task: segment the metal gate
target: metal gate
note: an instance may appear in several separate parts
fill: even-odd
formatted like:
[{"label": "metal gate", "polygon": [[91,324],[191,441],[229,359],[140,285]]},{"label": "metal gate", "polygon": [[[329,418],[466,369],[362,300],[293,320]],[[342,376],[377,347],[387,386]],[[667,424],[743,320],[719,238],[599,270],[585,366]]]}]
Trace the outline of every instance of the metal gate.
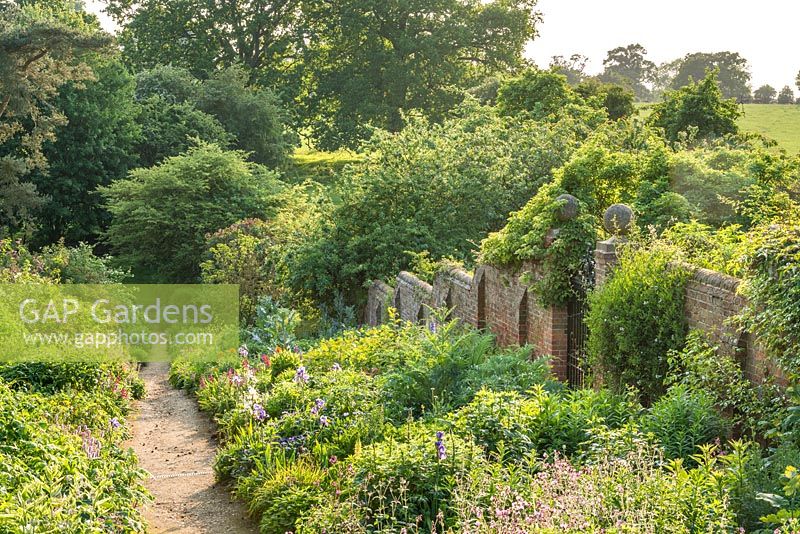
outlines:
[{"label": "metal gate", "polygon": [[584,382],[584,374],[586,358],[585,345],[588,333],[588,329],[584,320],[587,305],[585,295],[580,298],[575,298],[569,301],[567,308],[568,317],[567,326],[567,378],[569,386],[573,388],[578,388],[583,386]]}]

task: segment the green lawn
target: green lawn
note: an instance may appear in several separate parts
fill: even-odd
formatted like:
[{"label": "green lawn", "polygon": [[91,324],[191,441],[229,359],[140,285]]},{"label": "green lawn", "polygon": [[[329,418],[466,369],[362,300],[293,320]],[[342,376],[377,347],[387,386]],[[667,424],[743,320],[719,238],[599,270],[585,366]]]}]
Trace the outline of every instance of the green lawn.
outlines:
[{"label": "green lawn", "polygon": [[[744,113],[738,122],[742,131],[760,133],[778,142],[779,147],[784,149],[791,154],[800,154],[800,105],[758,104],[744,104],[742,108]],[[646,117],[650,112],[650,103],[638,103],[639,117]]]},{"label": "green lawn", "polygon": [[756,104],[745,104],[744,109],[744,115],[738,122],[743,131],[760,133],[777,141],[780,147],[792,154],[800,153],[800,105]]}]

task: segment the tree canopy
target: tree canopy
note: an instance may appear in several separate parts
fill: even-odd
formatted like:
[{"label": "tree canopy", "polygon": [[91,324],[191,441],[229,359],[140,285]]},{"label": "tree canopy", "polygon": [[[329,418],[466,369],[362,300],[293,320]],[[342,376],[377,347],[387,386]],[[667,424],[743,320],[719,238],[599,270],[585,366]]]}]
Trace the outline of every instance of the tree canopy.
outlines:
[{"label": "tree canopy", "polygon": [[663,101],[655,105],[649,121],[653,126],[663,129],[667,139],[674,142],[679,140],[682,134],[690,134],[693,129],[695,136],[701,139],[713,138],[736,133],[738,129],[736,122],[741,113],[735,99],[724,99],[717,82],[716,71],[712,71],[700,82],[691,82],[686,86],[666,94]]},{"label": "tree canopy", "polygon": [[623,47],[618,47],[609,51],[603,63],[604,71],[600,77],[603,81],[622,85],[631,89],[639,100],[648,100],[651,92],[647,86],[654,79],[656,68],[656,64],[647,59],[647,49],[640,44],[631,44]]},{"label": "tree canopy", "polygon": [[720,52],[716,53],[692,53],[679,60],[676,74],[670,86],[675,90],[688,85],[691,80],[698,81],[704,78],[708,71],[716,69],[718,82],[723,96],[727,98],[734,98],[740,102],[748,102],[751,97],[751,90],[749,84],[751,77],[749,70],[748,61],[739,54],[734,52]]},{"label": "tree canopy", "polygon": [[41,203],[34,186],[23,178],[34,169],[45,169],[47,163],[42,148],[46,141],[52,141],[57,127],[65,124],[66,119],[62,112],[48,104],[57,94],[59,88],[69,82],[79,83],[92,78],[92,70],[78,58],[82,51],[103,49],[110,44],[110,36],[101,32],[95,18],[75,8],[74,2],[61,0],[45,3],[0,3],[0,147],[0,224],[16,226],[30,220],[33,212]]}]

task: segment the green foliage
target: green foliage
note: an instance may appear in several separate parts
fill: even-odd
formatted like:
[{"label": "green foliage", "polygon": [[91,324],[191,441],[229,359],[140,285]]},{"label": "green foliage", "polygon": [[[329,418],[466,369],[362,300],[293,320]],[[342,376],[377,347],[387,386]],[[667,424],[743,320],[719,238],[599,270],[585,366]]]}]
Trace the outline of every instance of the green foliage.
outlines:
[{"label": "green foliage", "polygon": [[73,245],[81,241],[96,241],[109,224],[110,215],[102,206],[102,200],[96,193],[96,189],[124,176],[137,163],[133,145],[139,140],[140,130],[135,121],[138,110],[133,100],[134,80],[118,59],[97,57],[86,61],[94,73],[94,80],[78,85],[71,83],[62,87],[58,96],[51,103],[65,116],[67,123],[54,130],[55,141],[44,145],[43,153],[48,163],[47,171],[33,173],[29,178],[40,193],[48,197],[38,212],[36,241],[40,244],[54,243],[60,238]]},{"label": "green foliage", "polygon": [[755,437],[769,431],[780,418],[785,400],[778,387],[765,380],[758,382],[752,381],[745,376],[740,364],[731,357],[719,353],[719,348],[710,345],[702,331],[694,330],[688,334],[685,348],[670,354],[670,373],[666,384],[680,384],[686,387],[689,391],[706,393],[712,400],[715,406],[730,418],[733,424],[737,425],[740,433]]},{"label": "green foliage", "polygon": [[668,370],[667,352],[683,348],[687,329],[684,313],[684,289],[690,273],[683,267],[672,263],[674,256],[663,248],[643,249],[627,247],[621,255],[619,265],[614,268],[610,279],[592,293],[589,300],[590,308],[585,321],[590,330],[587,345],[593,371],[603,378],[604,383],[618,391],[629,385],[636,387],[645,400],[654,399],[664,392],[664,383]]},{"label": "green foliage", "polygon": [[522,74],[503,83],[498,90],[497,101],[497,107],[499,112],[504,115],[518,115],[523,113],[528,114],[533,120],[543,120],[561,116],[565,108],[570,105],[579,105],[583,103],[579,95],[574,92],[567,83],[566,77],[556,72],[528,69]]},{"label": "green foliage", "polygon": [[639,43],[618,47],[609,51],[606,58],[603,62],[604,71],[599,77],[601,81],[621,85],[633,91],[638,100],[649,100],[651,94],[646,84],[654,78],[657,66],[646,58],[648,51]]},{"label": "green foliage", "polygon": [[[482,464],[482,455],[480,449],[470,442],[450,433],[426,426],[410,425],[400,430],[400,435],[364,448],[362,452],[353,458],[356,483],[360,484],[367,505],[378,517],[391,511],[394,519],[401,524],[414,524],[420,515],[424,522],[432,523],[440,512],[446,512],[453,478],[465,475],[468,470]],[[402,484],[401,502],[393,505],[384,498],[398,483]],[[444,458],[437,454],[437,440],[444,445]]]},{"label": "green foliage", "polygon": [[0,477],[0,507],[4,511],[0,520],[0,530],[9,532],[38,531],[108,531],[143,534],[147,529],[140,508],[151,499],[144,485],[146,473],[137,467],[135,456],[121,445],[131,436],[125,419],[130,407],[129,375],[116,375],[109,369],[58,365],[53,368],[22,364],[2,367],[3,378],[0,382],[0,463],[3,467]]},{"label": "green foliage", "polygon": [[747,298],[748,303],[742,314],[742,320],[748,331],[754,334],[788,375],[795,379],[799,363],[798,356],[800,352],[800,279],[800,248],[800,225],[793,222],[759,227],[751,235],[750,250],[745,259],[749,272],[741,293]]},{"label": "green foliage", "polygon": [[196,101],[200,91],[200,82],[186,69],[169,65],[160,65],[147,70],[137,71],[135,96],[137,100],[144,101],[157,97],[170,104],[178,104]]},{"label": "green foliage", "polygon": [[319,148],[327,150],[344,146],[354,148],[376,128],[397,132],[404,127],[403,111],[415,109],[436,121],[463,98],[461,87],[467,88],[475,77],[483,74],[512,69],[520,65],[525,44],[534,34],[539,17],[533,0],[515,0],[485,3],[462,0],[389,0],[377,3],[366,3],[361,0],[343,0],[312,5],[307,11],[308,19],[320,36],[318,44],[313,45],[308,64],[311,86],[302,101],[304,123],[309,126]]},{"label": "green foliage", "polygon": [[635,95],[631,90],[620,85],[603,83],[595,78],[588,78],[582,81],[575,87],[575,91],[587,101],[593,98],[600,102],[611,120],[617,120],[627,118],[633,115],[636,110],[634,105]]},{"label": "green foliage", "polygon": [[287,103],[298,95],[305,62],[300,58],[309,43],[303,41],[311,29],[303,18],[305,4],[298,0],[289,0],[280,4],[256,3],[232,7],[214,2],[173,2],[167,6],[159,0],[132,1],[128,0],[112,0],[107,3],[108,12],[120,26],[118,38],[126,59],[135,70],[152,69],[161,71],[166,68],[158,65],[173,65],[166,73],[171,81],[178,77],[175,71],[190,70],[194,76],[204,77],[219,69],[236,64],[246,65],[250,79],[266,87],[280,87],[286,94]]},{"label": "green foliage", "polygon": [[774,104],[777,94],[777,90],[770,85],[766,84],[756,89],[753,93],[753,101],[758,104]]},{"label": "green foliage", "polygon": [[570,154],[581,125],[570,121],[552,125],[498,118],[491,109],[469,104],[460,109],[460,115],[437,125],[420,118],[410,118],[408,127],[397,134],[378,132],[367,146],[365,160],[347,167],[335,192],[340,201],[331,214],[332,223],[324,232],[325,238],[311,240],[290,267],[291,276],[298,280],[290,285],[305,288],[329,302],[338,290],[352,302],[366,280],[392,276],[409,265],[409,252],[428,251],[434,261],[448,256],[461,261],[469,260],[475,242],[502,225],[509,212],[520,207]]},{"label": "green foliage", "polygon": [[184,153],[198,141],[216,144],[224,149],[232,144],[234,136],[226,131],[222,125],[216,118],[197,109],[192,104],[185,102],[173,103],[163,97],[153,96],[141,101],[141,109],[137,121],[141,128],[143,138],[136,144],[135,151],[139,157],[139,164],[143,167],[150,167],[160,163],[167,158]]},{"label": "green foliage", "polygon": [[250,511],[261,514],[260,532],[268,534],[281,534],[294,530],[296,520],[309,513],[312,509],[320,504],[325,491],[319,487],[324,482],[325,474],[319,467],[300,462],[296,462],[288,465],[277,467],[258,488],[250,505]]},{"label": "green foliage", "polygon": [[472,396],[476,392],[484,388],[494,391],[515,391],[521,393],[527,391],[536,385],[545,384],[551,380],[551,373],[548,358],[531,359],[531,349],[527,346],[491,354],[485,361],[476,365],[464,375],[465,390]]},{"label": "green foliage", "polygon": [[381,381],[387,415],[393,421],[401,421],[412,415],[417,416],[433,407],[440,410],[450,407],[454,407],[468,400],[470,392],[465,390],[466,384],[463,379],[466,372],[478,364],[484,362],[493,349],[494,337],[462,326],[456,320],[448,323],[438,324],[430,330],[420,329],[407,345],[401,347],[403,362],[395,361],[392,368],[384,370]]},{"label": "green foliage", "polygon": [[589,441],[596,427],[616,429],[632,420],[639,409],[626,395],[615,395],[607,391],[579,390],[562,395],[548,392],[540,386],[534,386],[525,397],[512,391],[495,392],[487,390],[479,391],[472,402],[452,415],[455,432],[465,437],[471,436],[490,456],[502,461],[520,461],[530,454],[546,455],[555,452],[570,456],[581,450],[584,444]]},{"label": "green foliage", "polygon": [[[74,2],[58,0],[51,2],[4,2],[0,17],[0,94],[4,95],[0,111],[0,186],[3,192],[0,202],[0,226],[13,226],[17,228],[32,221],[34,211],[41,206],[42,200],[35,187],[24,179],[31,172],[47,169],[47,161],[43,149],[46,142],[54,140],[56,129],[66,123],[67,118],[53,103],[62,86],[68,83],[79,84],[93,78],[92,71],[84,60],[84,53],[106,49],[110,43],[110,36],[101,32],[96,19],[77,9]],[[113,152],[117,149],[108,147]]]},{"label": "green foliage", "polygon": [[197,104],[198,108],[216,118],[227,130],[235,136],[235,146],[248,154],[249,159],[270,168],[282,167],[286,164],[289,151],[296,143],[295,136],[287,130],[287,118],[279,99],[272,91],[248,85],[245,71],[236,67],[231,67],[216,73],[204,83]]},{"label": "green foliage", "polygon": [[666,230],[661,237],[665,243],[678,249],[685,260],[698,267],[705,268],[734,276],[742,276],[744,267],[741,258],[746,249],[747,243],[747,235],[738,225],[728,226],[716,230],[712,227],[693,221],[688,223],[679,223]]},{"label": "green foliage", "polygon": [[733,52],[720,52],[716,53],[692,53],[679,60],[677,72],[671,83],[672,89],[679,89],[695,81],[703,79],[710,70],[716,70],[719,87],[724,98],[733,98],[740,102],[749,102],[751,98],[749,83],[751,77],[747,60],[737,53]]},{"label": "green foliage", "polygon": [[643,420],[643,430],[652,433],[663,450],[667,459],[687,458],[698,452],[698,446],[723,438],[728,434],[727,422],[715,408],[713,395],[700,390],[695,390],[683,385],[677,385],[670,388],[666,395],[655,402]]},{"label": "green foliage", "polygon": [[95,256],[92,247],[82,243],[75,247],[65,247],[63,242],[43,248],[39,253],[31,252],[27,246],[20,241],[15,242],[9,239],[0,240],[0,250],[2,254],[0,262],[0,283],[72,283],[95,284],[118,283],[124,281],[129,274],[111,266],[111,258]]},{"label": "green foliage", "polygon": [[741,150],[720,148],[712,150],[698,150],[677,152],[669,158],[669,177],[671,189],[684,196],[692,207],[693,217],[703,223],[718,227],[743,221],[734,211],[735,202],[742,200],[744,196],[742,191],[754,182],[752,167],[757,158],[751,153]]},{"label": "green foliage", "polygon": [[684,135],[691,130],[697,138],[704,139],[715,138],[738,132],[736,121],[741,114],[735,99],[724,99],[718,85],[716,71],[710,71],[702,81],[690,83],[683,88],[666,93],[663,101],[653,106],[653,111],[649,118],[649,123],[655,127],[663,129],[667,141],[676,142]]},{"label": "green foliage", "polygon": [[171,158],[155,168],[134,170],[128,179],[118,181],[100,190],[106,199],[108,208],[114,218],[106,236],[121,263],[145,279],[173,282],[195,282],[200,276],[200,265],[205,247],[205,235],[245,218],[269,215],[271,206],[270,198],[277,188],[276,180],[273,174],[244,161],[244,155],[238,152],[227,152],[213,145],[201,145],[188,151],[186,155]]},{"label": "green foliage", "polygon": [[270,226],[267,222],[257,219],[246,219],[208,235],[206,258],[200,266],[203,282],[213,284],[238,284],[240,295],[240,318],[244,324],[250,324],[255,317],[259,298],[270,296],[274,298],[279,296],[279,290],[274,287],[275,267],[271,262],[270,247],[272,243]]}]

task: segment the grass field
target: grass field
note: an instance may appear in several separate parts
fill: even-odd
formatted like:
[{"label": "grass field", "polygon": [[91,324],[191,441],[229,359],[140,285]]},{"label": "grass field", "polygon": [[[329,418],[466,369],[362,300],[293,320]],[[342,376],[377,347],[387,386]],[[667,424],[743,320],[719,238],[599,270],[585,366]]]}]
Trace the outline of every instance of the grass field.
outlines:
[{"label": "grass field", "polygon": [[776,140],[781,148],[792,154],[800,154],[800,105],[754,104],[745,104],[744,109],[744,115],[739,121],[740,128],[745,131],[759,133]]},{"label": "grass field", "polygon": [[[779,148],[785,149],[790,154],[800,154],[800,105],[758,104],[743,104],[742,109],[744,114],[739,121],[740,128],[744,131],[762,134],[778,142]],[[641,117],[649,116],[651,104],[637,104]]]}]

